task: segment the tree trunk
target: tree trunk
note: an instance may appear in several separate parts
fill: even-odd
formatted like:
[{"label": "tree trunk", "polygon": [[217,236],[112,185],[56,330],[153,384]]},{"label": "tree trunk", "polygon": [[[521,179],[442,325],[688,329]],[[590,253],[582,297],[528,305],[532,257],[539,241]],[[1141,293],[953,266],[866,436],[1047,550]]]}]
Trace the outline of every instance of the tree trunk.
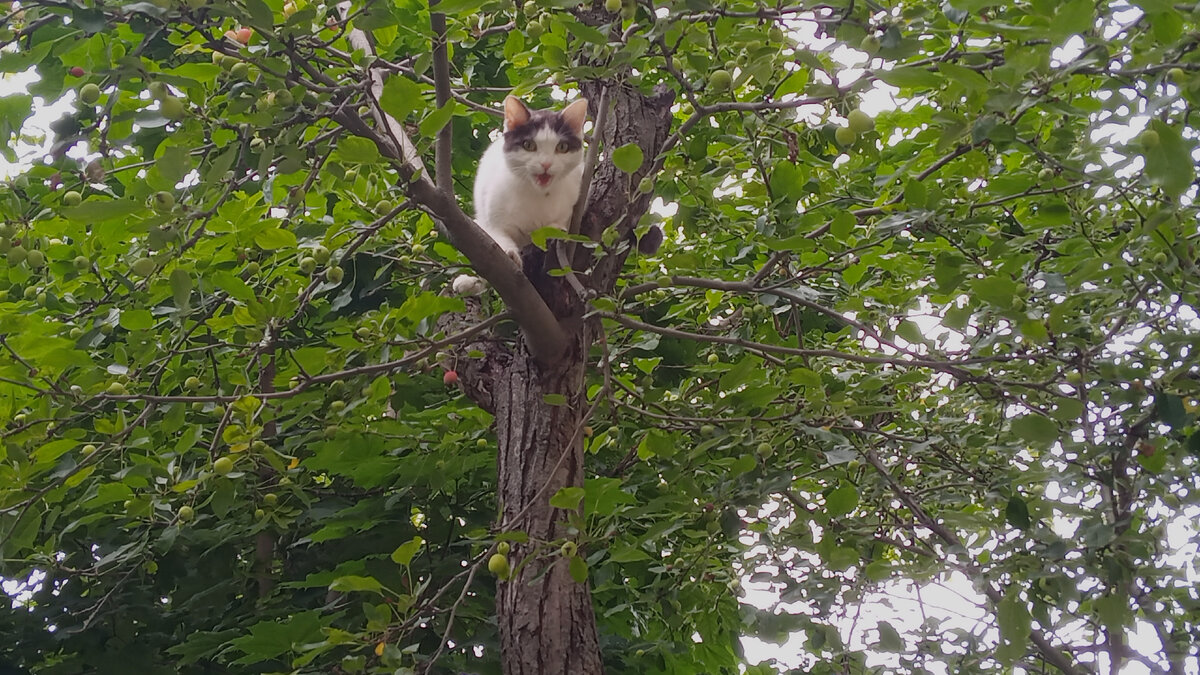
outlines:
[{"label": "tree trunk", "polygon": [[[497,600],[502,652],[506,675],[591,675],[603,672],[589,585],[570,578],[567,558],[559,554],[560,541],[567,533],[565,525],[570,513],[550,506],[548,501],[560,488],[584,485],[582,430],[587,403],[584,393],[585,336],[577,332],[571,355],[552,367],[541,369],[524,350],[520,350],[494,381],[493,397],[499,442],[498,487],[504,529],[527,532],[530,542],[514,546],[510,558],[514,571],[513,578],[499,585]],[[556,394],[565,398],[565,404],[551,406],[544,397]]]},{"label": "tree trunk", "polygon": [[[589,584],[575,581],[569,573],[569,559],[559,554],[571,513],[550,506],[549,501],[563,487],[582,487],[585,479],[582,431],[588,406],[585,378],[594,331],[601,327],[583,318],[587,307],[572,285],[560,278],[531,273],[543,269],[540,261],[526,261],[525,270],[568,338],[567,353],[549,365],[536,362],[526,345],[482,338],[458,348],[460,355],[471,350],[484,351],[484,358],[455,357],[461,384],[470,398],[494,415],[498,441],[498,498],[501,506],[502,530],[527,533],[529,542],[512,546],[509,557],[514,577],[498,583],[497,608],[504,675],[601,675],[603,666]],[[608,151],[625,143],[637,143],[647,157],[646,165],[630,176],[605,163],[596,170],[582,232],[597,241],[607,227],[616,228],[619,242],[629,235],[649,207],[652,195],[631,192],[645,173],[670,130],[672,96],[665,88],[648,97],[630,86],[611,85],[608,98],[613,107],[604,129],[595,130]],[[577,259],[583,283],[602,296],[610,293],[630,247],[623,245],[610,249],[596,266],[584,250]],[[469,297],[465,314],[444,316],[438,324],[448,332],[464,329],[483,318],[480,301]],[[594,120],[602,94],[600,82],[582,83]]]}]

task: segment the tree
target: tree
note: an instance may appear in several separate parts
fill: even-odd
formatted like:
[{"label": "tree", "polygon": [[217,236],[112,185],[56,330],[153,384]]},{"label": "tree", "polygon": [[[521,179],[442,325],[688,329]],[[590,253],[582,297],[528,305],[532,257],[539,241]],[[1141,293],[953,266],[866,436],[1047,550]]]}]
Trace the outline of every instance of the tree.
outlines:
[{"label": "tree", "polygon": [[[1200,97],[1196,17],[1171,3],[832,2],[791,6],[744,2],[510,4],[493,0],[328,4],[268,1],[97,4],[32,0],[5,5],[0,70],[30,84],[0,98],[4,158],[23,167],[0,187],[0,571],[13,602],[0,615],[0,657],[37,673],[771,673],[778,665],[746,653],[741,638],[803,639],[796,672],[1066,672],[1118,671],[1131,662],[1176,674],[1196,668],[1195,581],[1187,573],[1198,493],[1197,230],[1192,106]],[[597,160],[577,232],[540,234],[521,271],[464,214],[474,170],[507,92],[546,108],[578,94],[588,98]],[[887,596],[914,587],[920,621],[879,621]],[[473,268],[493,287],[482,299],[453,297],[448,280]],[[978,613],[961,618],[921,596],[948,586]],[[653,226],[666,232],[659,252],[636,251]],[[766,608],[746,602],[744,583],[776,600]],[[34,129],[53,110],[64,110],[43,140]]]}]

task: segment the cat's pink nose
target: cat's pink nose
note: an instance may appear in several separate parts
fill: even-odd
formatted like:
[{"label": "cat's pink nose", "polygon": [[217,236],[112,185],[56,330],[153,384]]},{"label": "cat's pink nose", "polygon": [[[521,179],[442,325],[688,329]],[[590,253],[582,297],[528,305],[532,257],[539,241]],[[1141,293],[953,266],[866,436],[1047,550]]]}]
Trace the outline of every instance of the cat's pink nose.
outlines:
[{"label": "cat's pink nose", "polygon": [[548,172],[549,168],[551,167],[551,163],[547,162],[543,162],[542,161],[541,166],[542,167],[544,172]]}]

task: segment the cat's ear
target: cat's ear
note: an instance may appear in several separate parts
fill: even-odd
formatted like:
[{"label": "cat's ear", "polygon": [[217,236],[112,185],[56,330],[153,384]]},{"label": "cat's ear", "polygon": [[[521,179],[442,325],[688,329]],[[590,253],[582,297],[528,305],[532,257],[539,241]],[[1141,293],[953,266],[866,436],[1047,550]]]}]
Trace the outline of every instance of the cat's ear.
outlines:
[{"label": "cat's ear", "polygon": [[587,116],[587,99],[578,99],[566,107],[561,113],[562,117],[573,130],[577,136],[582,137],[583,126]]},{"label": "cat's ear", "polygon": [[504,99],[504,110],[505,118],[504,127],[505,131],[510,131],[528,122],[531,115],[529,108],[519,99],[514,96],[510,95]]}]

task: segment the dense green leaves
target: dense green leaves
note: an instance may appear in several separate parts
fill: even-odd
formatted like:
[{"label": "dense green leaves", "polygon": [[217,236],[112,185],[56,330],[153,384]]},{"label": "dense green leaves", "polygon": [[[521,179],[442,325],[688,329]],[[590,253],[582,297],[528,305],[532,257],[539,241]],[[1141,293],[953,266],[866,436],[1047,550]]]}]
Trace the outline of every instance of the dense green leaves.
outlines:
[{"label": "dense green leaves", "polygon": [[[64,4],[28,0],[0,29],[0,123],[5,175],[0,197],[0,568],[13,601],[0,612],[0,657],[36,672],[500,673],[494,580],[483,568],[493,551],[562,566],[593,593],[606,671],[614,674],[960,672],[1112,669],[1096,646],[1123,642],[1161,669],[1196,651],[1195,583],[1171,548],[1194,537],[1200,451],[1194,106],[1200,103],[1196,16],[1173,3],[842,2],[785,9],[744,0],[639,5],[445,1],[454,98],[435,106],[428,3],[355,3],[353,27],[370,30],[376,56],[352,46],[335,10],[311,2]],[[420,205],[406,202],[374,106],[403,123],[430,168],[434,136],[452,131],[455,193],[468,209],[476,161],[500,124],[499,103],[509,92],[551,108],[589,82],[675,96],[669,145],[602,147],[599,175],[659,201],[643,219],[611,226],[666,232],[660,252],[628,256],[614,288],[585,289],[605,338],[587,350],[583,390],[543,396],[545,406],[593,408],[585,426],[585,486],[538,494],[562,513],[561,533],[545,541],[497,520],[496,443],[511,434],[442,371],[471,372],[487,355],[475,337],[448,344],[445,320],[469,306],[442,291],[467,264]],[[544,230],[534,243],[567,238],[605,263],[625,254],[626,240]],[[518,342],[512,321],[498,321],[479,334],[485,344]],[[384,82],[376,102],[366,71],[372,64]],[[504,311],[489,293],[483,314]]]}]

